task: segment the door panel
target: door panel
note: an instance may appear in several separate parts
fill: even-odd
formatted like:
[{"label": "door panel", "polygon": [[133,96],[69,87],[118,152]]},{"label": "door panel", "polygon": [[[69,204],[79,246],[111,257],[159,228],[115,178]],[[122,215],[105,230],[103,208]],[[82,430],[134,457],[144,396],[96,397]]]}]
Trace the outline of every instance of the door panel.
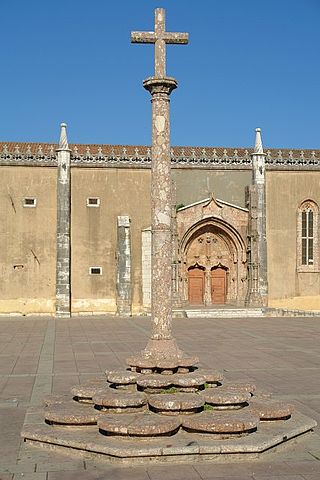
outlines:
[{"label": "door panel", "polygon": [[220,268],[216,268],[211,271],[211,291],[212,303],[215,304],[224,304],[226,300],[226,272],[224,269]]},{"label": "door panel", "polygon": [[194,268],[188,271],[188,277],[189,299],[189,304],[203,304],[204,284],[204,271],[199,268]]}]

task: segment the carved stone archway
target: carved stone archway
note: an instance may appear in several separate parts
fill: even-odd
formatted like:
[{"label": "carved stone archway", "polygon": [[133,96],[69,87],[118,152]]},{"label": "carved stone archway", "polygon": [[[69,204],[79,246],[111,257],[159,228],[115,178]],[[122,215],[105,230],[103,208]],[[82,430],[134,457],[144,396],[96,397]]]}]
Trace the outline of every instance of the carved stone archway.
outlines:
[{"label": "carved stone archway", "polygon": [[[189,272],[195,265],[201,265],[204,270],[204,290],[203,301],[204,305],[209,306],[218,303],[222,303],[243,305],[245,299],[247,286],[246,283],[246,246],[244,240],[235,228],[220,218],[211,217],[202,220],[193,225],[185,234],[181,240],[179,247],[180,277],[179,293],[182,302],[190,303]],[[216,284],[215,288],[221,291],[219,298],[222,302],[217,301],[214,296],[212,283]],[[213,279],[213,277],[220,278],[221,280]]]}]

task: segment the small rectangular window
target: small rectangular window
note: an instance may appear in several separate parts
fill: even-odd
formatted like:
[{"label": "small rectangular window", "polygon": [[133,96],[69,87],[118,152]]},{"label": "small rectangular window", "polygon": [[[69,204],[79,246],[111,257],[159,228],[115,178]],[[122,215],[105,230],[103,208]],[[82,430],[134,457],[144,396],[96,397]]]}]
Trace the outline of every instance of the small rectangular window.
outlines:
[{"label": "small rectangular window", "polygon": [[102,275],[102,268],[100,267],[90,267],[89,270],[89,274],[92,275]]},{"label": "small rectangular window", "polygon": [[98,197],[88,197],[87,200],[87,207],[99,207],[100,205],[100,198]]},{"label": "small rectangular window", "polygon": [[31,197],[28,197],[24,198],[23,206],[26,207],[36,207],[37,202],[36,198]]}]

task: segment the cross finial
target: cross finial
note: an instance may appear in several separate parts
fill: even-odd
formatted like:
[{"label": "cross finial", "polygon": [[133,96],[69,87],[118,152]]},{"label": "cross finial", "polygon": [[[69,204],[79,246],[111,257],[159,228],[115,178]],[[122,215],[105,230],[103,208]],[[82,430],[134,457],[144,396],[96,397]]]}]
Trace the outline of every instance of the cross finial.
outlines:
[{"label": "cross finial", "polygon": [[188,44],[188,33],[184,33],[166,32],[165,27],[165,11],[162,7],[155,9],[155,25],[154,32],[131,32],[131,43],[151,43],[155,44],[155,78],[166,78],[166,44]]}]

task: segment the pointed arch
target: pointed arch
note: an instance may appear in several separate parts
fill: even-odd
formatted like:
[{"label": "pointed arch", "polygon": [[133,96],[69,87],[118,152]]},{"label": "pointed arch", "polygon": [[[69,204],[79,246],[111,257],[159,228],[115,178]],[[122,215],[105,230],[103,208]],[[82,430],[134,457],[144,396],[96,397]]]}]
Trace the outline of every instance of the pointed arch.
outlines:
[{"label": "pointed arch", "polygon": [[[193,303],[193,291],[195,283],[203,292],[203,304],[208,305],[215,303],[231,303],[242,304],[245,298],[246,288],[247,251],[245,242],[240,233],[231,225],[222,218],[211,215],[201,219],[190,227],[184,234],[179,243],[179,254],[181,286],[180,292],[184,301]],[[194,267],[200,268],[204,267],[203,273],[198,270],[193,272]],[[193,280],[192,275],[196,276],[198,280]]]},{"label": "pointed arch", "polygon": [[317,203],[311,199],[305,199],[299,204],[297,211],[297,231],[296,235],[297,239],[297,272],[312,272],[319,271],[319,208]]}]

